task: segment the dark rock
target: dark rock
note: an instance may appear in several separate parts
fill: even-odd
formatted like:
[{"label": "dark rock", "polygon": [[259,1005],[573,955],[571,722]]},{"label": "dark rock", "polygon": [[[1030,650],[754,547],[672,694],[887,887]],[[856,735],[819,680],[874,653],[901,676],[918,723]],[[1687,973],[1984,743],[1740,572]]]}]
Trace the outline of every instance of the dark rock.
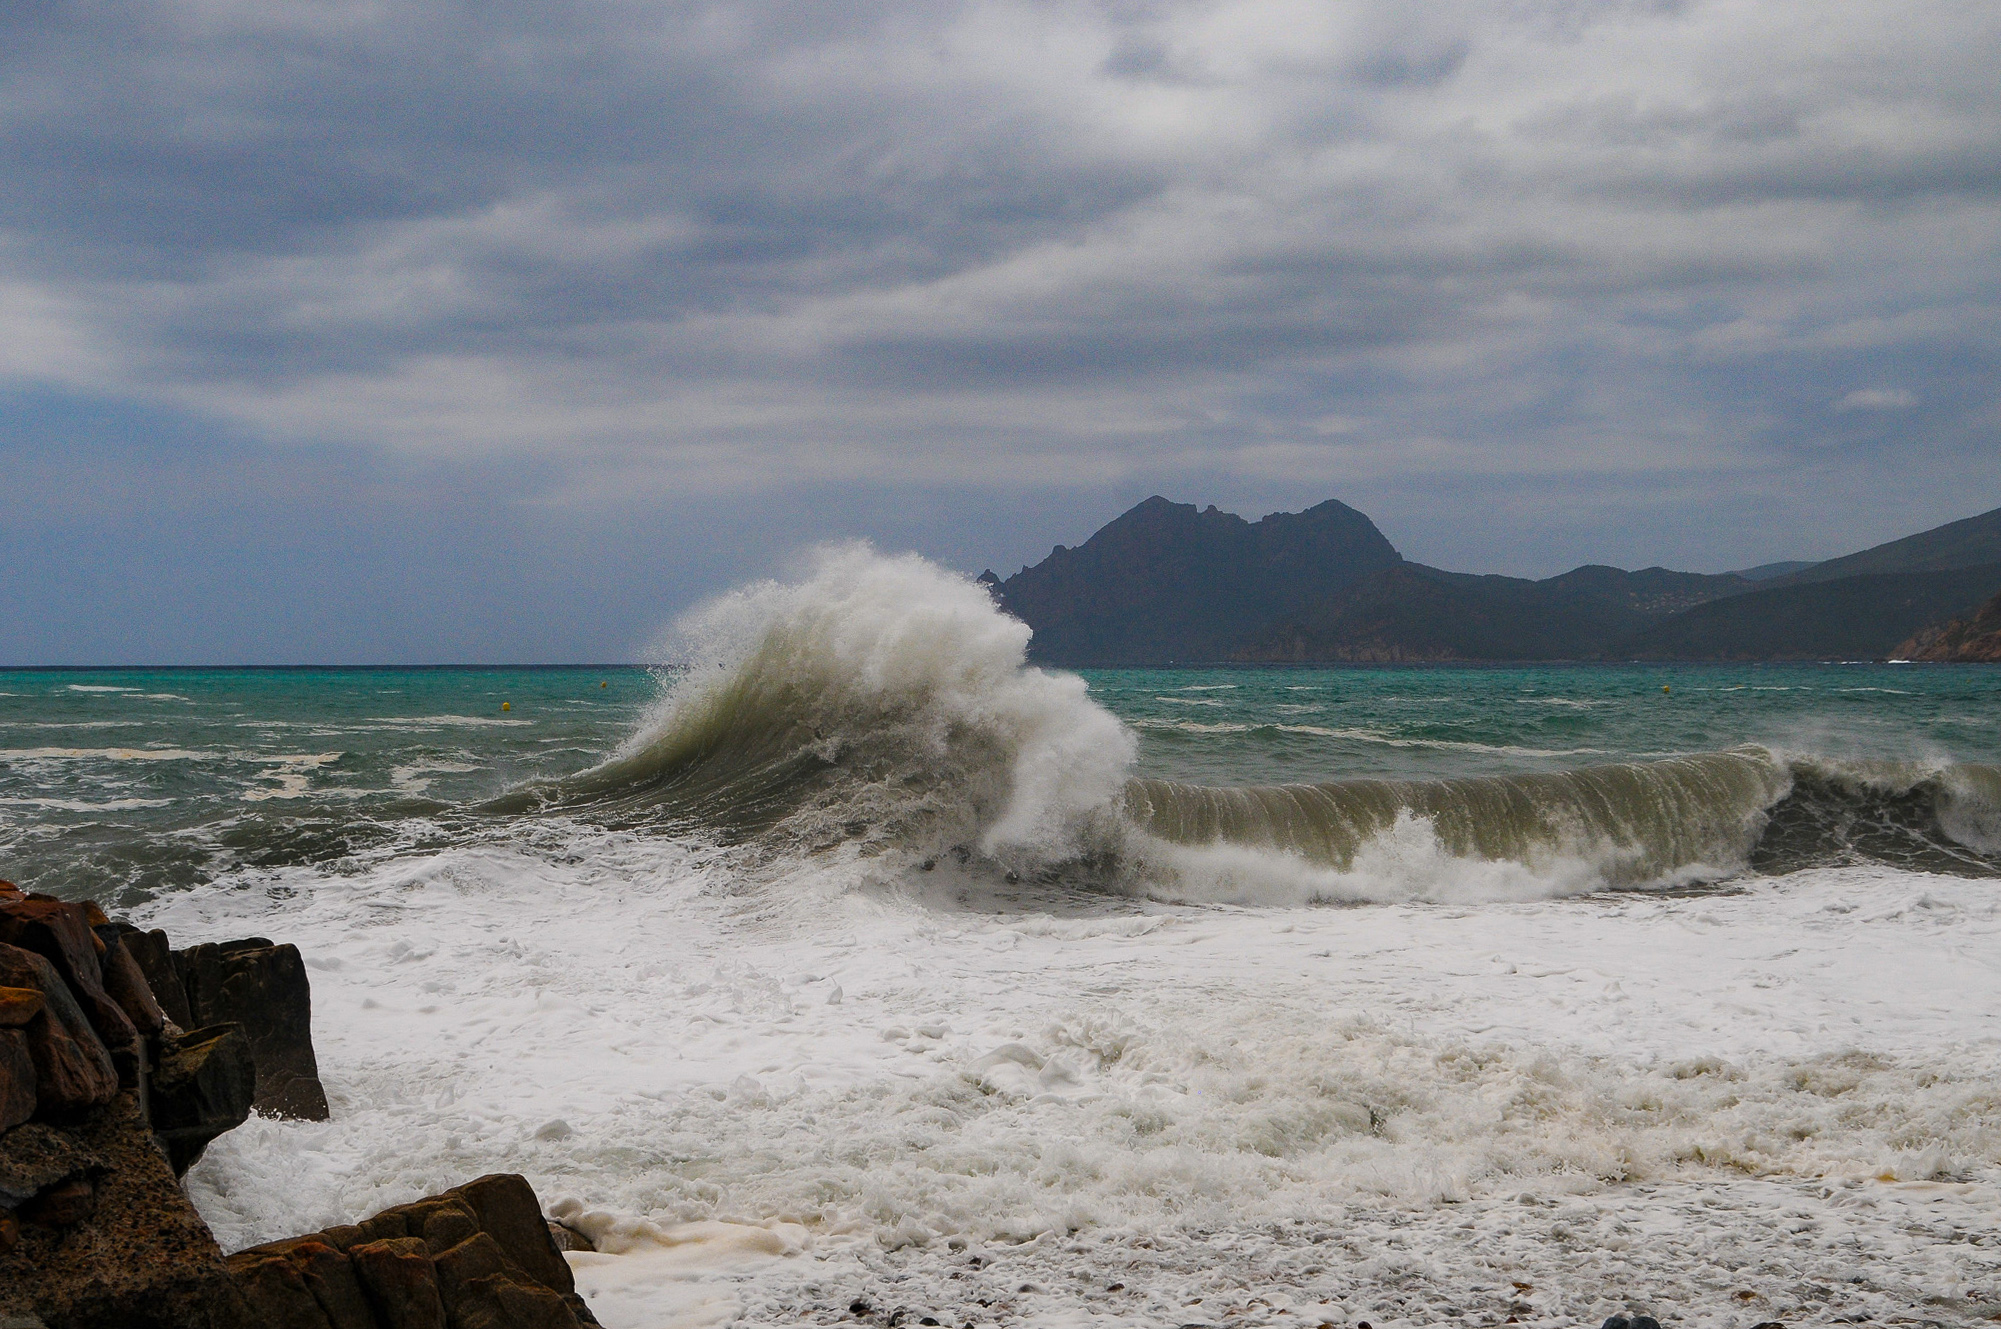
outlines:
[{"label": "dark rock", "polygon": [[359,1241],[364,1240],[359,1227],[355,1225],[336,1225],[316,1234],[317,1239],[321,1240],[338,1251],[344,1252]]},{"label": "dark rock", "polygon": [[40,954],[8,944],[0,944],[0,986],[36,989],[43,999],[44,1009],[23,1027],[37,1082],[37,1116],[49,1119],[71,1119],[111,1100],[118,1092],[118,1076],[109,1056],[53,964]]},{"label": "dark rock", "polygon": [[449,1329],[436,1269],[421,1239],[407,1237],[361,1242],[346,1252],[379,1320],[395,1329]]},{"label": "dark rock", "polygon": [[37,1081],[26,1032],[16,1028],[0,1028],[0,1133],[31,1119],[36,1109],[37,1101]]},{"label": "dark rock", "polygon": [[311,1041],[311,1007],[309,982],[298,948],[257,939],[197,946],[176,953],[176,966],[184,988],[192,1020],[201,1024],[240,1024],[249,1042],[258,1077],[253,1105],[260,1112],[293,1119],[326,1120],[329,1114]]},{"label": "dark rock", "polygon": [[179,974],[175,966],[167,934],[162,930],[143,931],[131,929],[123,933],[125,946],[146,979],[148,987],[168,1020],[184,1029],[195,1024]]},{"label": "dark rock", "polygon": [[82,1222],[95,1214],[97,1203],[97,1187],[88,1174],[70,1178],[46,1189],[21,1208],[19,1215],[23,1222],[46,1227],[68,1228]]},{"label": "dark rock", "polygon": [[[484,1329],[488,1326],[565,1329],[598,1324],[580,1297],[531,1188],[517,1175],[496,1175],[377,1214],[360,1223],[257,1247],[228,1257],[232,1276],[292,1284],[260,1269],[264,1261],[283,1261],[299,1271],[300,1283],[313,1291],[332,1329],[405,1329],[406,1325],[450,1324],[451,1329]],[[370,1312],[372,1320],[359,1320],[357,1308]],[[437,1320],[432,1319],[431,1295],[437,1299]]]},{"label": "dark rock", "polygon": [[0,1257],[13,1250],[20,1240],[21,1233],[19,1221],[11,1211],[0,1210]]},{"label": "dark rock", "polygon": [[331,1322],[306,1282],[302,1270],[290,1260],[280,1257],[267,1257],[252,1261],[230,1264],[230,1279],[241,1298],[246,1320],[245,1329],[333,1329]]},{"label": "dark rock", "polygon": [[307,1240],[294,1245],[290,1259],[299,1269],[308,1288],[312,1292],[333,1329],[375,1329],[377,1322],[351,1262],[343,1252],[325,1243]]},{"label": "dark rock", "polygon": [[1649,1316],[1620,1313],[1609,1317],[1600,1329],[1661,1329],[1657,1320]]},{"label": "dark rock", "polygon": [[22,1224],[19,1245],[0,1257],[0,1315],[39,1315],[54,1329],[113,1326],[123,1329],[235,1329],[238,1300],[212,1236],[181,1190],[140,1118],[136,1096],[128,1091],[74,1127],[56,1130],[37,1124],[17,1128],[0,1142],[9,1147],[22,1132],[46,1131],[90,1159],[96,1190],[95,1212],[69,1228]]},{"label": "dark rock", "polygon": [[131,1020],[103,988],[99,953],[103,946],[90,927],[90,913],[84,905],[72,904],[42,895],[29,894],[25,899],[0,901],[0,942],[38,954],[51,963],[86,1015],[107,1049],[123,1049],[136,1043],[137,1031]]},{"label": "dark rock", "polygon": [[43,1009],[44,1001],[39,989],[0,987],[0,1028],[16,1028],[26,1024]]},{"label": "dark rock", "polygon": [[410,1236],[405,1216],[407,1207],[395,1207],[378,1213],[357,1225],[357,1230],[356,1243],[402,1238]]},{"label": "dark rock", "polygon": [[566,1298],[543,1286],[497,1274],[472,1281],[452,1308],[452,1329],[577,1329],[590,1321],[581,1321]]},{"label": "dark rock", "polygon": [[151,1124],[168,1156],[176,1176],[184,1174],[214,1138],[242,1123],[250,1112],[257,1077],[249,1045],[237,1025],[223,1025],[163,1037],[159,1064],[151,1082]]},{"label": "dark rock", "polygon": [[433,1256],[442,1293],[447,1304],[455,1305],[461,1300],[468,1285],[474,1280],[496,1275],[522,1276],[522,1272],[508,1259],[495,1239],[488,1233],[475,1231],[464,1240]]},{"label": "dark rock", "polygon": [[549,1221],[548,1226],[552,1241],[560,1252],[594,1251],[595,1247],[589,1238],[579,1232],[560,1223]]},{"label": "dark rock", "polygon": [[0,1136],[0,1208],[15,1209],[27,1205],[35,1196],[71,1178],[103,1170],[102,1162],[70,1134],[41,1123],[29,1123]]},{"label": "dark rock", "polygon": [[480,1233],[478,1221],[468,1207],[456,1202],[440,1205],[423,1214],[421,1228],[413,1232],[424,1240],[427,1247],[434,1255],[451,1248]]},{"label": "dark rock", "polygon": [[141,1036],[151,1037],[159,1035],[167,1021],[165,1013],[153,994],[149,981],[134,956],[130,953],[118,928],[109,926],[95,930],[105,948],[100,965],[105,992],[119,1006]]},{"label": "dark rock", "polygon": [[575,1293],[573,1273],[552,1239],[539,1202],[526,1180],[517,1174],[490,1174],[456,1189],[456,1194],[468,1202],[478,1219],[480,1229],[494,1237],[510,1260],[536,1281],[567,1296]]}]

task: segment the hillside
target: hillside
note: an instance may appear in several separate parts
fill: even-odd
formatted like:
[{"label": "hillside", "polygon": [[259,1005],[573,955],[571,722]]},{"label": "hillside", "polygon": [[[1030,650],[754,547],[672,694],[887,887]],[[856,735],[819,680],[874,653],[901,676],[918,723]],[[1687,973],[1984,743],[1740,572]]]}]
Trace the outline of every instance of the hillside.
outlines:
[{"label": "hillside", "polygon": [[1953,570],[2001,563],[2001,507],[1991,511],[1772,578],[1768,584],[1774,586],[1827,582],[1854,576]]},{"label": "hillside", "polygon": [[1359,661],[1537,660],[1597,658],[1611,645],[1694,605],[1745,591],[1746,583],[1734,576],[1705,576],[1653,568],[1635,572],[1590,565],[1544,581],[1453,573],[1407,563],[1367,578],[1320,605],[1277,622],[1233,653],[1234,659],[1258,662]]},{"label": "hillside", "polygon": [[1848,577],[1832,581],[1765,588],[1693,608],[1614,646],[1607,653],[1615,658],[1705,660],[1884,659],[1917,632],[1979,603],[2001,587],[2001,563],[1971,568]]},{"label": "hillside", "polygon": [[2001,593],[1997,593],[1970,616],[1955,619],[1943,625],[1925,630],[1894,649],[1895,658],[1929,662],[1975,663],[2001,663]]}]

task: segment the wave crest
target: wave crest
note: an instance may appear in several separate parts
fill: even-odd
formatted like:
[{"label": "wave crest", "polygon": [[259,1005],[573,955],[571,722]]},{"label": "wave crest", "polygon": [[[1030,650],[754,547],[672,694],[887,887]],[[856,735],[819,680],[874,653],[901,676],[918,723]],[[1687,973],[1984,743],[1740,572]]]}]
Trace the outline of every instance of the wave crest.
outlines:
[{"label": "wave crest", "polygon": [[914,555],[884,557],[859,543],[820,550],[807,577],[794,584],[766,582],[714,599],[678,622],[676,671],[662,700],[636,733],[607,763],[570,782],[565,793],[692,818],[734,834],[807,849],[848,841],[924,852],[969,845],[987,857],[1025,864],[1059,863],[1098,851],[1115,829],[1117,805],[1137,749],[1133,733],[1089,699],[1083,679],[1027,666],[1028,627],[998,612],[984,587]]},{"label": "wave crest", "polygon": [[1090,698],[1083,679],[1027,664],[1028,627],[998,611],[985,587],[913,555],[887,557],[856,543],[820,550],[799,582],[765,582],[719,597],[680,620],[664,697],[609,761],[536,796],[605,819],[687,825],[776,858],[847,848],[897,871],[953,858],[953,871],[1081,878],[1096,887],[1184,900],[1244,902],[1531,899],[1609,888],[1670,888],[1732,876],[1865,861],[1973,875],[2001,875],[2001,772],[1985,767],[1837,762],[1756,747],[1542,773],[1436,780],[1352,779],[1305,785],[1217,788],[1132,777],[1136,732]]}]

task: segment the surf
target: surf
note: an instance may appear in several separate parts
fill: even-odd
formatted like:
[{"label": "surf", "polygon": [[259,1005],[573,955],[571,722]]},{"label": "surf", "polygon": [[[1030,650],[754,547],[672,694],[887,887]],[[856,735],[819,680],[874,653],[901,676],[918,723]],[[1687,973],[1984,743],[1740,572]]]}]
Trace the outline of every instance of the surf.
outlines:
[{"label": "surf", "polygon": [[695,831],[773,861],[845,851],[893,875],[940,864],[1181,901],[1267,904],[1546,898],[1609,889],[1671,889],[1764,873],[1868,861],[1973,876],[2001,875],[2001,770],[1977,765],[1845,761],[1759,746],[1535,772],[1436,779],[1332,778],[1304,783],[1221,787],[1135,776],[1141,734],[1092,697],[1084,678],[1029,663],[1029,628],[999,610],[984,586],[914,555],[886,556],[858,543],[819,550],[796,580],[761,582],[708,602],[676,623],[659,700],[630,737],[596,768],[531,790],[531,802],[617,825]]}]

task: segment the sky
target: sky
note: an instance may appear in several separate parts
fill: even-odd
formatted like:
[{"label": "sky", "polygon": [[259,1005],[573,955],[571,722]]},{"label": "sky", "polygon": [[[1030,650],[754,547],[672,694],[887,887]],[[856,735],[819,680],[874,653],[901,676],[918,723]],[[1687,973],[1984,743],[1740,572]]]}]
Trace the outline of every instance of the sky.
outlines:
[{"label": "sky", "polygon": [[398,0],[13,0],[0,8],[0,664],[612,661],[642,657],[675,612],[734,583],[783,571],[812,542],[857,537],[1006,576],[1154,493],[1255,516],[1338,498],[1367,512],[1407,557],[1459,570],[1546,577],[1584,562],[1711,571],[1843,553],[2001,505],[2001,8],[1952,0],[1427,0],[763,3]]}]

